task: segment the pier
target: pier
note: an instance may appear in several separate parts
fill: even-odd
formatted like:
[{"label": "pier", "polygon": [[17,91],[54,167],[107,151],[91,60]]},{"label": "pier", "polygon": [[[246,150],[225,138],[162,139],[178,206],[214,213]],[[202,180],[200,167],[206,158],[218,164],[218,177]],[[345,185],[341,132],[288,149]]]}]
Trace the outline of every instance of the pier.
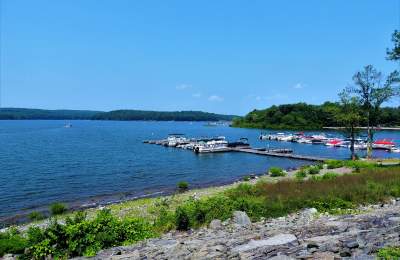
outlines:
[{"label": "pier", "polygon": [[259,155],[268,156],[280,157],[292,159],[303,160],[319,162],[323,162],[329,158],[326,158],[311,156],[302,155],[294,154],[286,152],[282,152],[273,150],[263,150],[251,148],[231,148],[231,151],[247,153]]}]

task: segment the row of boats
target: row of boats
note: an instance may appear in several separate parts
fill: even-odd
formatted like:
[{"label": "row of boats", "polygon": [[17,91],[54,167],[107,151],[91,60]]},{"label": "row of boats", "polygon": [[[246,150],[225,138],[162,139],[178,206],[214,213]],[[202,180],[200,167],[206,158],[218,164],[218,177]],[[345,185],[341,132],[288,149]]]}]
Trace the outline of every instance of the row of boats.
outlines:
[{"label": "row of boats", "polygon": [[[272,134],[268,134],[262,133],[259,138],[262,140],[273,140],[280,141],[293,142],[307,144],[321,144],[332,147],[341,147],[350,148],[351,144],[351,139],[347,138],[345,139],[334,137],[329,137],[324,134],[314,135],[306,135],[302,132],[291,134],[280,133]],[[400,152],[400,148],[396,147],[394,141],[387,139],[382,139],[372,142],[372,149],[377,149],[386,150],[392,152]],[[354,148],[360,150],[367,150],[367,142],[365,138],[355,138]]]},{"label": "row of boats", "polygon": [[242,138],[236,142],[228,142],[224,136],[215,137],[211,138],[202,138],[198,139],[185,137],[183,134],[170,134],[167,139],[150,141],[144,141],[144,143],[154,144],[161,145],[169,147],[174,147],[183,149],[192,150],[197,153],[207,153],[222,152],[231,151],[232,148],[237,147],[249,147],[247,138]]}]

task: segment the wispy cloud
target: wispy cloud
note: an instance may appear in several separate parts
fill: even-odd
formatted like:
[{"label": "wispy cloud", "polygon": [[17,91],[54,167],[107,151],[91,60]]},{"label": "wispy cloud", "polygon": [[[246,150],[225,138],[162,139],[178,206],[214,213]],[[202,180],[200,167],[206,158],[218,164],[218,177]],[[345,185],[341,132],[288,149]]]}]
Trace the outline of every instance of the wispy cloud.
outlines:
[{"label": "wispy cloud", "polygon": [[302,83],[298,83],[294,85],[293,88],[296,89],[303,89],[306,85]]},{"label": "wispy cloud", "polygon": [[209,96],[208,100],[212,102],[220,102],[224,100],[224,98],[217,95],[213,95]]},{"label": "wispy cloud", "polygon": [[200,93],[195,93],[191,95],[193,96],[191,97],[198,98],[199,98],[203,95]]},{"label": "wispy cloud", "polygon": [[176,88],[178,90],[183,90],[190,89],[192,86],[189,84],[179,84],[181,85],[177,85]]}]

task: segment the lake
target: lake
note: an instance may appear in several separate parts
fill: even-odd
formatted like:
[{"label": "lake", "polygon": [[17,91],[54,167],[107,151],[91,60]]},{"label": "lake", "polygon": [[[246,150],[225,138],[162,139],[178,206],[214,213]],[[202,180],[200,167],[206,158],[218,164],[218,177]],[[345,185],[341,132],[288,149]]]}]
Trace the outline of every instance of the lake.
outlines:
[{"label": "lake", "polygon": [[[271,166],[286,168],[297,167],[311,162],[239,153],[197,154],[190,151],[141,143],[147,139],[163,139],[170,133],[183,133],[189,137],[224,136],[231,142],[246,136],[254,147],[292,148],[296,154],[313,155],[322,157],[342,159],[349,157],[349,150],[345,148],[331,148],[321,145],[312,145],[258,140],[260,130],[232,128],[225,126],[210,127],[201,122],[88,121],[72,121],[73,128],[64,128],[66,121],[39,120],[27,121],[0,121],[0,222],[4,223],[10,221],[10,217],[34,210],[41,210],[55,202],[65,202],[72,206],[95,203],[104,203],[154,194],[167,194],[173,191],[178,181],[187,181],[191,187],[202,187],[229,183],[239,179],[248,174],[263,174]],[[377,138],[392,138],[400,145],[400,132],[388,131],[381,131],[376,134]],[[373,156],[382,157],[400,157],[400,155],[383,151],[376,151]],[[327,131],[328,134],[337,135],[338,133]]]}]

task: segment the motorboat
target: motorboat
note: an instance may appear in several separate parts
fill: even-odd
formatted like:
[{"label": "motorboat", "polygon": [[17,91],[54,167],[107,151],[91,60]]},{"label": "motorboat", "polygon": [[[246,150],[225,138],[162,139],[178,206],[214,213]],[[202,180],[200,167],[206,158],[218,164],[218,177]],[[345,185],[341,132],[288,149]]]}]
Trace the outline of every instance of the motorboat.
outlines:
[{"label": "motorboat", "polygon": [[343,143],[343,140],[341,139],[331,139],[333,140],[329,140],[326,144],[326,146],[336,147],[340,147]]},{"label": "motorboat", "polygon": [[195,145],[194,147],[194,151],[197,153],[205,153],[222,152],[229,151],[232,149],[228,147],[228,143],[225,139],[225,137],[220,137],[204,142],[199,142],[201,143]]},{"label": "motorboat", "polygon": [[186,138],[185,138],[183,134],[169,134],[167,141],[165,145],[169,147],[175,147],[182,144],[186,144],[190,141]]},{"label": "motorboat", "polygon": [[393,141],[386,139],[380,139],[382,140],[378,140],[372,143],[372,147],[373,149],[377,149],[392,150],[390,149],[395,148],[395,143]]},{"label": "motorboat", "polygon": [[248,142],[248,138],[240,138],[238,141],[234,142],[232,142],[228,143],[228,147],[243,148],[248,147],[250,146]]}]

